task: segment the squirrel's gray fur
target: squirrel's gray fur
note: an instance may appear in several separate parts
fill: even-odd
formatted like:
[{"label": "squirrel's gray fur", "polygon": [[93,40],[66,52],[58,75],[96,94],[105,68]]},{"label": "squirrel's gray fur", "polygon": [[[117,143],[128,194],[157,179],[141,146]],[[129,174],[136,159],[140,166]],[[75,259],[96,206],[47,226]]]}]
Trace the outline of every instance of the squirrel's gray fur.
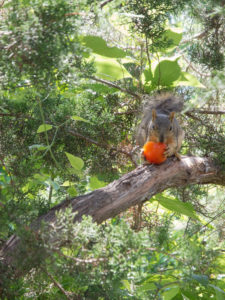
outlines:
[{"label": "squirrel's gray fur", "polygon": [[175,96],[174,94],[168,93],[160,93],[162,94],[157,94],[152,96],[146,95],[143,96],[143,104],[142,111],[143,111],[140,124],[139,125],[136,132],[136,143],[140,146],[142,147],[145,143],[147,141],[148,131],[152,118],[152,110],[155,109],[157,113],[157,114],[168,115],[172,112],[178,112],[182,111],[183,105],[183,100],[179,97]]}]

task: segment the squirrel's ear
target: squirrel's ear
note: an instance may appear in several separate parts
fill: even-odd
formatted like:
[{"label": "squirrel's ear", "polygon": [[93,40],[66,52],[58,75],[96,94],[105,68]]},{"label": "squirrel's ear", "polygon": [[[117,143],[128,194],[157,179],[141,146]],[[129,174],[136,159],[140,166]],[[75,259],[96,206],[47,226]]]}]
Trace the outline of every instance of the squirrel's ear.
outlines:
[{"label": "squirrel's ear", "polygon": [[155,109],[152,109],[152,121],[155,121],[157,116],[156,111]]},{"label": "squirrel's ear", "polygon": [[169,116],[170,121],[172,122],[174,118],[175,114],[175,112],[171,112]]}]

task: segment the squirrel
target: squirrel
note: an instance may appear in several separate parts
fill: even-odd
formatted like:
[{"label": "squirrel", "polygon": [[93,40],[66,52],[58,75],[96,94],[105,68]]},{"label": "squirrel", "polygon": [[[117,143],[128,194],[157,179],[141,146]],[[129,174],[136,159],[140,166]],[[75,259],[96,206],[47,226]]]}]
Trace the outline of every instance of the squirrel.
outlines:
[{"label": "squirrel", "polygon": [[181,158],[178,152],[181,147],[182,142],[184,138],[184,132],[179,125],[178,121],[175,117],[175,112],[180,112],[183,107],[183,101],[177,97],[171,94],[167,93],[163,93],[152,97],[147,96],[148,103],[145,105],[144,114],[142,118],[141,122],[137,130],[136,137],[137,144],[142,147],[146,142],[151,141],[158,143],[159,142],[166,144],[167,147],[164,153],[165,156],[168,157],[175,155],[179,161]]}]

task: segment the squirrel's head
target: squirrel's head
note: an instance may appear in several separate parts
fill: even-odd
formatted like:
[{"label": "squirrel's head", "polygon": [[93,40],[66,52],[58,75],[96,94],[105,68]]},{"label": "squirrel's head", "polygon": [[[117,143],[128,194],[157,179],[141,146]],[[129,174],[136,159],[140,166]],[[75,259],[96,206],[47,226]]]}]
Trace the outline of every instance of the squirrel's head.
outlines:
[{"label": "squirrel's head", "polygon": [[169,144],[173,142],[174,140],[174,126],[175,120],[174,115],[175,117],[175,112],[172,112],[168,115],[157,113],[155,109],[153,109],[152,112],[152,116],[149,133],[149,140],[156,142],[160,142],[162,143]]}]

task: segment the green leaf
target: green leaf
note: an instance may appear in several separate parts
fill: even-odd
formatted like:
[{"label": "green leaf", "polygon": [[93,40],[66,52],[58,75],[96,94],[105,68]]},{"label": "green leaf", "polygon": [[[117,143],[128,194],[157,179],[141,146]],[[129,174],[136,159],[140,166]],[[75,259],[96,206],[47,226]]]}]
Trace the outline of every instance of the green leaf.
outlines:
[{"label": "green leaf", "polygon": [[83,168],[84,164],[83,160],[82,159],[67,152],[65,152],[65,153],[73,168],[77,170],[81,170]]},{"label": "green leaf", "polygon": [[171,300],[184,300],[184,298],[181,293],[179,293],[175,295]]},{"label": "green leaf", "polygon": [[97,76],[103,79],[109,80],[112,81],[118,80],[129,77],[132,77],[123,66],[118,63],[115,59],[105,57],[97,55],[95,55],[95,61],[94,63],[96,67],[97,71]]},{"label": "green leaf", "polygon": [[173,286],[169,288],[168,287],[164,293],[163,291],[162,297],[163,295],[163,300],[170,300],[180,292],[180,288],[177,286]]},{"label": "green leaf", "polygon": [[163,60],[156,66],[153,79],[153,83],[158,86],[158,85],[163,86],[171,86],[173,82],[177,80],[180,76],[181,74],[181,70],[176,58],[176,60],[175,61],[167,60]]},{"label": "green leaf", "polygon": [[62,186],[66,187],[71,186],[75,184],[74,182],[66,181],[60,186]]},{"label": "green leaf", "polygon": [[152,275],[150,274],[149,278],[146,279],[138,288],[138,290],[143,291],[154,290],[158,287],[159,281],[162,286],[166,284],[166,285],[171,284],[171,286],[174,286],[174,278],[171,277],[171,276],[155,274],[156,275]]},{"label": "green leaf", "polygon": [[96,36],[86,36],[82,38],[84,43],[88,48],[91,48],[94,53],[107,57],[116,58],[122,58],[126,56],[126,52],[116,47],[108,47],[106,41],[100,37]]},{"label": "green leaf", "polygon": [[137,290],[141,292],[152,290],[154,290],[158,287],[157,286],[154,282],[144,282],[144,283],[137,287]]},{"label": "green leaf", "polygon": [[168,40],[166,41],[170,41],[170,44],[167,48],[166,46],[167,50],[171,50],[175,47],[178,46],[182,38],[182,33],[181,29],[173,28],[173,30],[171,29],[167,29],[162,36],[162,38]]},{"label": "green leaf", "polygon": [[145,77],[144,83],[146,83],[150,81],[152,81],[153,77],[152,72],[149,68],[148,70],[145,70],[144,73],[144,79]]},{"label": "green leaf", "polygon": [[76,121],[81,121],[89,123],[91,122],[81,117],[77,116],[73,115],[75,116],[71,116],[72,119]]},{"label": "green leaf", "polygon": [[189,73],[185,72],[181,72],[181,74],[179,78],[173,83],[173,86],[190,86],[202,88],[205,88],[205,86],[199,82],[197,78],[193,75]]},{"label": "green leaf", "polygon": [[49,175],[36,173],[36,174],[33,175],[34,178],[39,181],[44,182],[49,178]]},{"label": "green leaf", "polygon": [[94,176],[90,178],[89,185],[92,190],[94,190],[100,188],[101,188],[107,185],[108,184],[103,181],[101,181],[95,176]]},{"label": "green leaf", "polygon": [[198,219],[198,217],[193,207],[190,203],[185,203],[175,198],[166,197],[160,194],[155,197],[154,196],[154,200],[158,201],[162,206],[170,210],[195,219]]},{"label": "green leaf", "polygon": [[53,126],[49,124],[44,124],[40,125],[37,131],[37,133],[41,133],[52,129]]},{"label": "green leaf", "polygon": [[188,300],[194,300],[198,299],[198,297],[197,293],[194,293],[193,291],[181,289],[181,292],[184,297],[185,295],[185,298],[183,299]]},{"label": "green leaf", "polygon": [[76,189],[74,188],[76,187],[69,187],[67,190],[67,191],[71,197],[76,197],[77,195],[78,194]]},{"label": "green leaf", "polygon": [[131,289],[131,286],[128,280],[122,280],[123,285],[129,292],[133,291]]}]

